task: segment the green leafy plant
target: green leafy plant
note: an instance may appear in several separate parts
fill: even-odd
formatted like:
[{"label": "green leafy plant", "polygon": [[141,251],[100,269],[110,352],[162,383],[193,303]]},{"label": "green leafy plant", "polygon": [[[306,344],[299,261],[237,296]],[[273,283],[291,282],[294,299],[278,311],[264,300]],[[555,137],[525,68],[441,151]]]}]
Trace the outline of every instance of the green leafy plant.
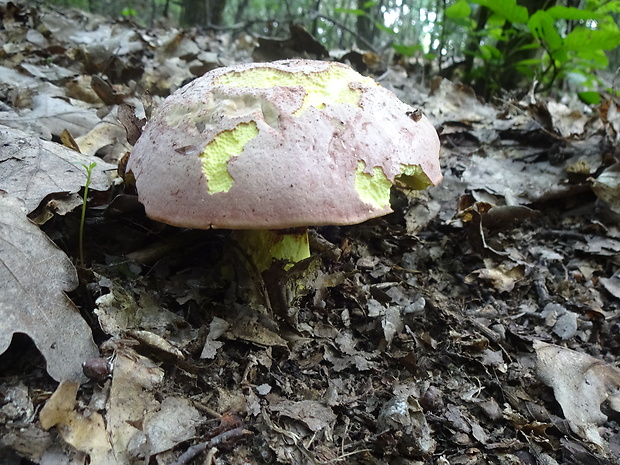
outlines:
[{"label": "green leafy plant", "polygon": [[418,58],[420,57],[426,60],[431,61],[435,58],[435,54],[431,53],[424,53],[424,47],[420,44],[412,45],[408,45],[397,43],[393,43],[392,47],[396,53],[405,57],[410,58],[414,57]]},{"label": "green leafy plant", "polygon": [[80,223],[79,232],[79,261],[81,266],[84,267],[85,266],[83,242],[87,203],[89,187],[91,182],[91,178],[93,169],[98,165],[94,162],[89,165],[81,165],[85,168],[87,176],[84,188],[83,197],[83,202],[82,206]]},{"label": "green leafy plant", "polygon": [[121,11],[121,15],[126,18],[134,18],[137,16],[137,12],[134,8],[126,7]]},{"label": "green leafy plant", "polygon": [[[558,5],[530,13],[515,0],[460,0],[445,10],[446,18],[467,31],[476,40],[476,48],[470,47],[466,53],[472,54],[478,64],[466,69],[466,80],[473,82],[484,81],[490,94],[505,86],[507,82],[515,83],[515,74],[531,82],[535,80],[541,83],[541,90],[548,90],[562,82],[567,82],[577,86],[582,91],[579,96],[590,102],[596,102],[602,82],[597,75],[597,70],[607,69],[609,64],[606,52],[620,46],[620,31],[611,13],[620,12],[620,1],[589,0],[583,9]],[[483,24],[472,18],[474,11],[472,4],[488,10]]]},{"label": "green leafy plant", "polygon": [[[585,89],[596,89],[601,82],[595,73],[596,69],[605,69],[609,66],[608,58],[605,52],[611,50],[620,45],[620,31],[612,16],[601,13],[597,7],[591,10],[583,10],[572,7],[555,6],[546,10],[535,12],[528,20],[528,27],[533,36],[545,51],[539,63],[525,61],[518,64],[522,67],[541,65],[542,70],[541,77],[546,84],[551,85],[559,79],[565,79]],[[575,22],[576,26],[562,36],[560,26],[569,22]],[[591,6],[597,6],[598,2],[590,2]],[[620,11],[620,2],[612,2],[616,4]],[[583,93],[582,98],[588,94]]]}]

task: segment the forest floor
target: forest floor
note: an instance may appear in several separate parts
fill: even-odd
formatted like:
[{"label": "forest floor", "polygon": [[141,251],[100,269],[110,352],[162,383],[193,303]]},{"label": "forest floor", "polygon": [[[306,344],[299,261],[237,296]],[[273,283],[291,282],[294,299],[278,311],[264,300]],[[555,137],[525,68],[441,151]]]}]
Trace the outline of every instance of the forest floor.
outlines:
[{"label": "forest floor", "polygon": [[[25,9],[0,1],[0,43],[5,43],[0,59],[0,212],[0,261],[0,464],[329,464],[620,464],[620,241],[617,168],[620,119],[616,100],[607,99],[597,108],[535,96],[484,103],[465,87],[440,78],[427,82],[401,66],[376,64],[374,76],[404,101],[423,110],[441,134],[443,183],[420,193],[393,192],[393,214],[355,226],[313,228],[314,257],[285,272],[250,273],[230,243],[228,231],[179,229],[146,219],[134,192],[115,175],[116,164],[131,148],[119,109],[136,108],[139,118],[185,82],[211,69],[260,56],[253,38],[203,35],[194,31],[144,30],[127,21],[111,21],[76,12]],[[81,203],[88,165],[92,170],[82,258],[79,253]],[[290,41],[268,51],[288,58]],[[84,361],[90,380],[74,382]],[[63,296],[66,290],[78,310]]]}]

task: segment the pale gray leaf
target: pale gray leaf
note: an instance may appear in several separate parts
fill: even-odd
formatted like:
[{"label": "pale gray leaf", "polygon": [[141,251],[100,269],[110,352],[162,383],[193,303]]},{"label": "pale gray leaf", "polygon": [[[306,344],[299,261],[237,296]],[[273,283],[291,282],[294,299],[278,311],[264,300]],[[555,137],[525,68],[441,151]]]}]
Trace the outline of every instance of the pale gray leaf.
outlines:
[{"label": "pale gray leaf", "polygon": [[77,287],[78,280],[76,271],[69,259],[37,226],[28,220],[21,202],[4,194],[0,198],[0,292],[0,354],[7,350],[15,333],[24,333],[30,337],[47,361],[47,372],[56,380],[78,380],[82,378],[81,363],[98,355],[98,350],[93,341],[91,330],[75,306],[65,293]]}]

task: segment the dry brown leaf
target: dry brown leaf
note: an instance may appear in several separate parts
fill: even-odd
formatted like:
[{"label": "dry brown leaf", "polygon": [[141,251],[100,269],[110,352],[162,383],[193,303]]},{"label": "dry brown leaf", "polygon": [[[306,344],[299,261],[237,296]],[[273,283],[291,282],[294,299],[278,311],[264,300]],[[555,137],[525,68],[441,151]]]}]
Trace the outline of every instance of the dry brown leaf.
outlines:
[{"label": "dry brown leaf", "polygon": [[446,79],[437,79],[433,84],[432,94],[424,106],[424,112],[431,117],[434,122],[453,121],[474,122],[480,122],[493,121],[497,119],[497,110],[492,107],[481,102],[477,97],[472,89],[462,84],[452,82]]},{"label": "dry brown leaf", "polygon": [[76,397],[79,385],[75,382],[63,381],[42,409],[40,415],[41,426],[46,430],[56,426],[62,438],[76,449],[89,455],[92,463],[99,465],[115,465],[119,463],[111,453],[111,446],[103,418],[98,412],[92,412],[85,414],[76,411]]},{"label": "dry brown leaf", "polygon": [[145,433],[139,428],[143,423],[147,415],[157,411],[160,405],[155,398],[153,390],[163,381],[164,372],[148,359],[127,348],[123,348],[116,355],[110,392],[107,408],[106,423],[114,453],[121,463],[130,463],[136,453],[141,453],[147,446]]},{"label": "dry brown leaf", "polygon": [[214,317],[210,324],[209,330],[200,358],[204,358],[213,359],[216,355],[218,349],[222,347],[224,343],[217,340],[220,337],[230,328],[230,324],[223,319],[218,317]]},{"label": "dry brown leaf", "polygon": [[115,170],[115,166],[106,163],[98,158],[86,156],[55,143],[41,140],[37,137],[24,132],[6,127],[0,125],[0,138],[3,142],[0,148],[0,161],[3,169],[0,175],[0,189],[24,202],[28,213],[36,209],[45,197],[53,193],[72,193],[79,192],[86,182],[86,171],[83,165],[89,165],[94,162],[98,163],[92,171],[90,188],[99,191],[105,191],[110,187],[111,183],[106,171]]},{"label": "dry brown leaf", "polygon": [[314,432],[318,432],[327,428],[332,429],[336,420],[336,416],[330,407],[320,402],[311,400],[296,401],[292,401],[276,398],[270,399],[270,410],[290,418],[300,421],[305,424],[308,428]]},{"label": "dry brown leaf", "polygon": [[147,443],[149,446],[146,451],[149,454],[154,455],[165,451],[171,449],[180,443],[191,439],[196,436],[196,427],[203,421],[203,417],[199,413],[185,397],[166,397],[162,402],[159,410],[146,415],[143,430],[149,440]]},{"label": "dry brown leaf", "polygon": [[596,195],[608,205],[610,209],[617,213],[620,213],[620,163],[615,163],[600,174],[596,179],[592,180],[592,189]]},{"label": "dry brown leaf", "polygon": [[564,104],[551,100],[547,103],[547,107],[552,118],[554,128],[564,137],[578,136],[583,134],[586,124],[590,121],[591,117],[578,110],[572,109]]},{"label": "dry brown leaf", "polygon": [[493,203],[497,204],[496,198],[509,205],[524,205],[532,203],[553,194],[557,190],[564,188],[561,184],[564,179],[563,169],[546,162],[529,163],[500,154],[495,153],[493,157],[482,157],[475,155],[470,158],[469,165],[463,175],[463,181],[467,182],[467,187],[472,191],[477,200],[486,200],[485,194],[492,196]]},{"label": "dry brown leaf", "polygon": [[505,264],[501,264],[498,266],[493,266],[493,263],[489,260],[485,260],[486,267],[476,270],[465,278],[466,283],[471,284],[478,280],[484,281],[492,284],[494,288],[500,292],[509,292],[513,290],[517,282],[523,279],[524,275],[524,267],[521,265],[512,266]]},{"label": "dry brown leaf", "polygon": [[427,422],[423,411],[420,405],[414,396],[406,393],[394,397],[384,404],[381,409],[377,421],[380,431],[393,431],[398,439],[398,446],[401,453],[406,456],[428,456],[434,452],[437,444],[432,436],[432,432]]},{"label": "dry brown leaf", "polygon": [[126,134],[125,129],[117,122],[111,121],[111,117],[97,123],[88,133],[75,139],[81,153],[93,156],[104,151],[111,159],[119,159],[125,152],[128,148],[124,142],[126,138]]},{"label": "dry brown leaf", "polygon": [[255,344],[262,347],[279,347],[288,349],[287,341],[275,332],[262,325],[260,321],[253,316],[248,316],[240,319],[233,324],[230,331],[232,337]]},{"label": "dry brown leaf", "polygon": [[601,412],[601,404],[606,401],[613,410],[620,413],[620,370],[591,356],[558,346],[537,341],[533,344],[537,355],[536,365],[539,377],[547,385],[553,388],[556,399],[561,406],[564,414],[574,432],[605,450],[608,446],[596,428],[607,421],[607,416]]},{"label": "dry brown leaf", "polygon": [[603,287],[611,294],[616,298],[620,299],[620,273],[617,272],[609,278],[600,278],[599,282],[600,282]]}]

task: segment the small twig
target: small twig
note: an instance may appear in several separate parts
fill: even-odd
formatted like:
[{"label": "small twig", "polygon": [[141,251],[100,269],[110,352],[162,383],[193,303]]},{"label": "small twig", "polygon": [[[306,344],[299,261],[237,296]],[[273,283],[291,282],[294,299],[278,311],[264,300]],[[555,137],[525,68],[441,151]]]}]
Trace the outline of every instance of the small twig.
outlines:
[{"label": "small twig", "polygon": [[377,49],[367,40],[345,25],[334,19],[328,16],[316,12],[315,17],[330,22],[337,27],[347,32],[364,44],[368,49],[370,51],[378,54]]},{"label": "small twig", "polygon": [[252,433],[242,427],[238,427],[220,434],[212,438],[208,441],[194,445],[189,448],[173,462],[169,465],[186,465],[191,460],[208,448],[211,448],[233,439],[238,439],[246,435],[250,434]]},{"label": "small twig", "polygon": [[320,253],[325,255],[330,261],[335,261],[339,260],[342,254],[342,250],[337,246],[326,239],[314,229],[308,229],[308,236],[311,248],[311,249],[316,250]]},{"label": "small twig", "polygon": [[212,447],[207,454],[207,456],[204,462],[205,464],[206,465],[210,465],[214,463],[215,463],[215,452],[216,454],[218,450],[216,447]]},{"label": "small twig", "polygon": [[210,416],[219,420],[221,420],[222,416],[221,414],[220,414],[203,403],[199,401],[193,401],[193,405],[198,409],[206,413]]},{"label": "small twig", "polygon": [[365,448],[367,449],[361,449],[345,453],[343,453],[337,457],[334,458],[326,461],[321,461],[317,463],[321,464],[329,464],[336,463],[344,461],[350,457],[358,454],[374,452],[373,451],[372,449]]}]

